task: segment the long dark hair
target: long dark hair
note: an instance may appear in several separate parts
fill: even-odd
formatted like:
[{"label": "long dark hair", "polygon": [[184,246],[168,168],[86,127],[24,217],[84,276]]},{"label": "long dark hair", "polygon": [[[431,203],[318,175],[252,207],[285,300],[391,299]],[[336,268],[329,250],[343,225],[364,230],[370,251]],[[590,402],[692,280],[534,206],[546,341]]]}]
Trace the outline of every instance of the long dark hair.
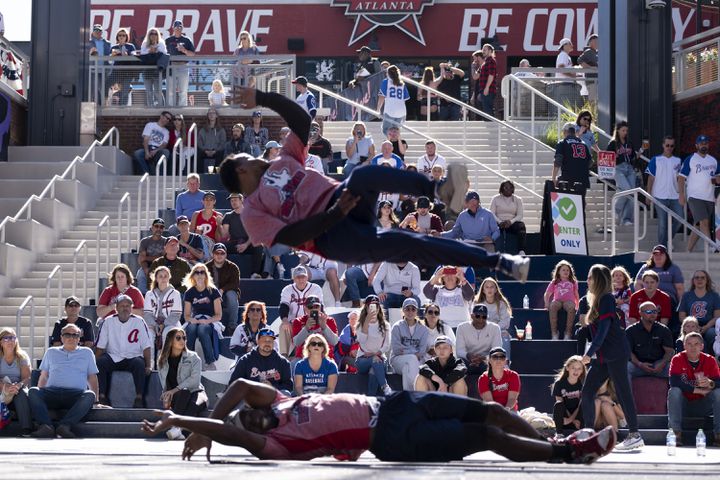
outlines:
[{"label": "long dark hair", "polygon": [[665,261],[664,265],[660,266],[655,264],[652,253],[651,251],[650,258],[646,261],[646,265],[648,269],[661,268],[662,270],[666,270],[668,269],[672,266],[672,262],[670,257],[669,252],[665,251],[666,260]]},{"label": "long dark hair", "polygon": [[[445,326],[438,313],[438,318],[436,328],[439,334],[445,335]],[[428,308],[435,307],[440,313],[440,308],[438,304],[430,302],[424,305],[424,310],[426,313]],[[424,317],[419,320],[427,327],[430,328],[425,317]]]},{"label": "long dark hair", "polygon": [[592,280],[592,286],[588,288],[587,298],[590,308],[586,318],[589,325],[594,322],[599,317],[599,306],[600,300],[604,294],[612,293],[612,282],[610,270],[606,265],[596,264],[590,267],[589,276]]},{"label": "long dark hair", "polygon": [[266,304],[263,302],[252,300],[244,304],[244,309],[242,317],[242,323],[246,324],[249,322],[248,317],[248,309],[252,306],[259,306],[261,309],[261,323],[266,324],[267,322],[267,315]]},{"label": "long dark hair", "polygon": [[[378,327],[380,331],[384,336],[389,329],[389,325],[385,318],[383,310],[381,304],[376,304],[378,309],[377,313]],[[358,320],[358,326],[357,328],[361,330],[363,327],[368,315],[367,309],[369,304],[367,302],[361,310]]]},{"label": "long dark hair", "polygon": [[390,214],[390,220],[393,227],[398,227],[400,222],[392,208],[392,202],[386,201],[388,200],[384,200],[378,203],[377,214],[377,218],[378,220],[382,218],[382,209],[384,205],[389,205],[391,209]]},{"label": "long dark hair", "polygon": [[616,145],[626,143],[628,143],[628,139],[629,135],[627,135],[623,142],[619,137],[619,130],[624,127],[630,128],[629,127],[629,125],[627,121],[619,121],[615,126],[615,128],[613,134],[612,141],[614,141]]},{"label": "long dark hair", "polygon": [[[158,361],[158,367],[161,368],[166,364],[170,355],[174,338],[177,333],[181,332],[185,335],[185,331],[180,327],[172,327],[168,332],[165,337],[163,347],[160,354]],[[184,352],[189,351],[186,343],[184,347]]]},{"label": "long dark hair", "polygon": [[394,65],[391,65],[387,70],[387,74],[390,79],[395,86],[401,86],[405,83],[401,80],[400,76],[400,72],[398,67]]},{"label": "long dark hair", "polygon": [[575,124],[579,125],[580,123],[581,118],[586,117],[586,116],[590,118],[590,123],[592,123],[593,119],[592,113],[588,110],[583,110],[578,113]]}]

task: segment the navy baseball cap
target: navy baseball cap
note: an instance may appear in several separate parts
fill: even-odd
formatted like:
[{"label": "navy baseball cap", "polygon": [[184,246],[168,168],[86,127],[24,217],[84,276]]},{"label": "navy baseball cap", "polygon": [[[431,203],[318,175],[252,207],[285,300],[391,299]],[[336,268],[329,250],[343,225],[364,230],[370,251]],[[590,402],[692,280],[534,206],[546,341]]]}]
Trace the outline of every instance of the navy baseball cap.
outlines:
[{"label": "navy baseball cap", "polygon": [[227,249],[224,243],[217,243],[213,246],[212,251],[214,252],[220,250],[225,251],[226,253]]},{"label": "navy baseball cap", "polygon": [[417,203],[416,204],[417,208],[430,208],[431,204],[431,203],[428,197],[422,196],[417,199]]},{"label": "navy baseball cap", "polygon": [[176,218],[176,223],[179,224],[185,222],[190,223],[190,221],[186,215],[181,215]]},{"label": "navy baseball cap", "polygon": [[309,296],[306,300],[306,307],[308,308],[312,308],[316,306],[317,305],[322,305],[322,303],[319,297],[315,296]]},{"label": "navy baseball cap", "polygon": [[183,22],[179,20],[176,20],[173,24],[173,28],[183,28]]},{"label": "navy baseball cap", "polygon": [[306,77],[302,76],[300,76],[296,78],[290,83],[297,84],[299,84],[305,86],[306,86],[308,85],[308,81]]},{"label": "navy baseball cap", "polygon": [[507,356],[507,353],[505,349],[501,347],[495,347],[491,349],[488,355],[491,357],[495,354],[501,354],[505,356]]},{"label": "navy baseball cap", "polygon": [[257,334],[257,339],[258,339],[263,336],[268,336],[273,338],[277,338],[277,334],[271,328],[267,327],[259,330]]},{"label": "navy baseball cap", "polygon": [[475,200],[480,201],[480,199],[479,194],[475,191],[473,190],[469,190],[466,194],[465,199],[466,202],[474,199]]},{"label": "navy baseball cap", "polygon": [[708,136],[704,135],[699,135],[696,139],[696,144],[705,143],[710,141]]},{"label": "navy baseball cap", "polygon": [[488,310],[486,305],[482,304],[478,304],[473,307],[472,314],[478,316],[487,316],[488,314]]}]

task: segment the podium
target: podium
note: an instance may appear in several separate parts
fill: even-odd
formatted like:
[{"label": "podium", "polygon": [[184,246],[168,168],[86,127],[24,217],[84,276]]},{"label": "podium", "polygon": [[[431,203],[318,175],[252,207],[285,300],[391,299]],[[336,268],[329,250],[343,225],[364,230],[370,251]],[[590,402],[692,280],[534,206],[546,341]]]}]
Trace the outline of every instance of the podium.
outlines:
[{"label": "podium", "polygon": [[544,188],[543,197],[541,227],[541,252],[547,255],[559,254],[582,255],[588,255],[587,237],[585,221],[585,188],[583,184],[577,183],[570,185],[566,182],[559,181],[557,189],[551,180],[546,180]]}]

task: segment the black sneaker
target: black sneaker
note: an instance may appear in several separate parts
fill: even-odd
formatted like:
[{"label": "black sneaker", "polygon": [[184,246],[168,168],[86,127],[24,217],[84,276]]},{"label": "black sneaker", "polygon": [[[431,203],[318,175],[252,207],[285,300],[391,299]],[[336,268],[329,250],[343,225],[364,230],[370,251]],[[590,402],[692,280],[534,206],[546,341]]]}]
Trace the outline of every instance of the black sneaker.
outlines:
[{"label": "black sneaker", "polygon": [[55,438],[55,430],[53,426],[46,424],[42,424],[30,435],[35,438]]},{"label": "black sneaker", "polygon": [[61,437],[62,438],[77,438],[77,436],[73,433],[71,427],[66,424],[62,424],[57,427],[56,431],[57,435]]}]

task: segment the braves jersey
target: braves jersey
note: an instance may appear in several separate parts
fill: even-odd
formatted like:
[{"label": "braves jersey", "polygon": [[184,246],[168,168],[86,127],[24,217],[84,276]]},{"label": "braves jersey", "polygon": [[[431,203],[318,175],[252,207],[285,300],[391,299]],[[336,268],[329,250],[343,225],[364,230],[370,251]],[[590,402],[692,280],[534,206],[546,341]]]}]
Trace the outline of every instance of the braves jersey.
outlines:
[{"label": "braves jersey", "polygon": [[324,170],[321,158],[316,155],[309,154],[305,160],[305,168],[313,170],[321,174],[324,174]]},{"label": "braves jersey", "polygon": [[370,448],[370,433],[376,422],[379,405],[377,398],[362,395],[350,394],[321,395],[315,394],[306,395],[296,398],[289,398],[279,393],[271,407],[278,420],[278,426],[265,434],[266,440],[264,447],[258,456],[262,459],[287,459],[306,460],[329,455],[336,455],[355,460],[366,450]]},{"label": "braves jersey", "polygon": [[289,307],[289,311],[288,318],[292,320],[303,315],[304,313],[303,307],[305,304],[308,297],[313,296],[318,297],[322,303],[323,301],[323,293],[321,287],[317,284],[308,282],[305,289],[301,290],[293,283],[283,288],[280,299],[280,304],[287,304]]},{"label": "braves jersey", "polygon": [[709,155],[702,156],[696,153],[685,159],[678,175],[686,178],[686,192],[687,198],[693,198],[713,202],[715,201],[714,192],[714,185],[712,181],[714,177],[720,174],[717,161],[713,156]]},{"label": "braves jersey", "polygon": [[425,154],[418,158],[416,166],[418,170],[418,172],[423,173],[430,178],[432,178],[431,172],[433,167],[438,166],[442,166],[444,171],[446,170],[446,160],[443,156],[439,155],[435,155],[432,159]]},{"label": "braves jersey", "polygon": [[145,296],[145,307],[144,305],[145,318],[148,318],[148,315],[157,321],[162,319],[163,323],[174,314],[175,317],[182,317],[183,304],[180,292],[171,287],[170,290],[165,292],[165,295],[161,295],[158,289],[148,290]]},{"label": "braves jersey", "polygon": [[296,103],[302,107],[310,116],[314,120],[317,110],[316,101],[313,93],[308,90],[307,89],[304,93],[300,93],[296,98]]},{"label": "braves jersey", "polygon": [[385,97],[384,106],[384,113],[389,116],[395,118],[405,117],[407,113],[405,102],[410,98],[409,92],[406,85],[404,83],[398,86],[395,85],[387,78],[382,81],[379,92],[379,95]]},{"label": "braves jersey", "polygon": [[[278,158],[272,162],[261,179],[257,189],[245,199],[245,207],[241,215],[242,221],[253,245],[272,246],[279,231],[286,226],[303,220],[311,216],[325,211],[337,188],[338,182],[315,171],[306,169],[304,163],[304,145],[295,134],[291,133],[287,138]],[[299,247],[305,250],[315,251],[314,242],[310,241]]]},{"label": "braves jersey", "polygon": [[591,153],[587,146],[579,139],[575,137],[568,137],[558,143],[556,147],[554,165],[560,167],[561,171],[560,180],[571,182],[579,182],[589,189],[589,168],[592,158]]},{"label": "braves jersey", "polygon": [[703,395],[692,393],[692,389],[696,386],[696,373],[702,373],[707,378],[714,380],[720,379],[720,371],[718,364],[712,356],[701,352],[698,365],[694,368],[688,360],[687,353],[683,351],[677,354],[671,359],[669,372],[671,377],[679,377],[680,381],[689,391],[683,391],[683,395],[689,400],[696,400],[702,398]]},{"label": "braves jersey", "polygon": [[659,154],[651,159],[645,171],[645,173],[654,177],[653,189],[650,193],[657,199],[672,199],[676,200],[679,198],[677,180],[677,176],[679,172],[682,161],[677,157],[673,156],[667,157]]},{"label": "braves jersey", "polygon": [[119,362],[123,360],[143,356],[143,351],[147,348],[152,347],[147,325],[143,319],[135,315],[130,315],[130,317],[126,322],[122,323],[116,314],[106,318],[100,330],[97,344],[97,348],[105,350],[110,356],[115,363]]}]

